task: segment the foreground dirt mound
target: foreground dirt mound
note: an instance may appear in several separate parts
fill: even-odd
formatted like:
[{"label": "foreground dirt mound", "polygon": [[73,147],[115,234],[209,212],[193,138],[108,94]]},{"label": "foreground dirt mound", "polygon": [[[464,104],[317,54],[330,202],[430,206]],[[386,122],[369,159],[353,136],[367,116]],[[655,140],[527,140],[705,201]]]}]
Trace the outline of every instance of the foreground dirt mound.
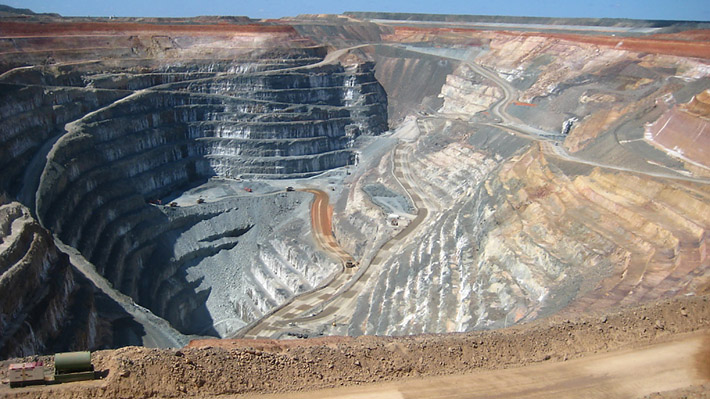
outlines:
[{"label": "foreground dirt mound", "polygon": [[[266,340],[215,340],[195,341],[183,349],[164,350],[132,347],[94,353],[93,362],[100,374],[105,376],[104,380],[60,385],[11,389],[4,384],[0,390],[0,396],[17,398],[138,397],[207,397],[230,394],[287,392],[353,385],[406,378],[442,375],[523,366],[546,361],[563,361],[598,352],[626,348],[635,348],[672,339],[682,333],[708,329],[710,325],[710,308],[707,296],[678,298],[626,309],[612,314],[595,314],[573,319],[552,318],[504,330],[462,334],[413,336],[400,338],[367,336],[356,338],[334,337],[293,342]],[[7,361],[3,363],[0,378],[5,379]]]}]

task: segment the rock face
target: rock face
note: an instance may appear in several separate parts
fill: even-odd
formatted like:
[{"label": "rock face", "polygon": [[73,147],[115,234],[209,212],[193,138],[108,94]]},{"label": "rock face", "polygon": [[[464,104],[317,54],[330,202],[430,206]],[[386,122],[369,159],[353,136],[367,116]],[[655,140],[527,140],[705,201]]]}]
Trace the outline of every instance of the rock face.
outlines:
[{"label": "rock face", "polygon": [[[314,287],[334,271],[334,263],[308,250],[308,223],[292,227],[277,215],[296,209],[307,214],[307,196],[295,194],[287,198],[269,194],[264,201],[229,199],[205,206],[175,209],[149,204],[214,178],[284,178],[307,177],[356,162],[353,144],[359,135],[376,135],[387,130],[387,97],[374,76],[374,64],[352,57],[346,62],[324,61],[325,48],[303,43],[292,28],[233,25],[212,32],[209,24],[194,34],[189,26],[123,25],[121,30],[106,35],[109,47],[92,42],[92,33],[105,32],[106,24],[79,24],[63,45],[67,48],[61,60],[79,60],[68,64],[11,69],[0,78],[0,113],[4,122],[0,130],[0,190],[23,201],[44,227],[81,253],[118,290],[163,317],[182,332],[218,335],[236,330],[301,291]],[[7,34],[26,35],[17,42],[23,50],[33,49],[33,57],[52,51],[54,33],[37,31],[35,25],[9,24]],[[293,249],[284,245],[286,231],[303,239],[292,240]],[[227,269],[220,279],[207,269]],[[93,54],[75,50],[92,44]],[[8,69],[18,60],[5,58],[4,64]],[[94,55],[108,61],[84,60]],[[138,34],[132,39],[125,35],[132,30]],[[67,26],[49,24],[60,31]],[[66,302],[66,293],[56,300]]]},{"label": "rock face", "polygon": [[[710,79],[704,39],[655,38],[621,30],[620,35],[508,32],[399,22],[360,21],[352,17],[310,16],[255,24],[251,20],[147,21],[3,24],[0,40],[0,192],[27,206],[9,205],[5,213],[20,226],[30,226],[24,236],[7,233],[9,260],[28,254],[33,283],[23,291],[35,292],[49,279],[65,283],[39,297],[3,304],[9,340],[17,347],[53,347],[56,335],[79,322],[88,332],[68,340],[100,347],[97,331],[111,331],[122,340],[133,328],[85,284],[52,246],[52,235],[79,251],[114,288],[168,321],[182,333],[229,336],[295,296],[331,280],[342,266],[319,250],[310,235],[309,194],[285,188],[327,185],[335,206],[334,235],[360,265],[374,264],[357,283],[365,287],[340,310],[349,323],[333,323],[333,333],[396,335],[498,328],[556,313],[597,310],[703,290],[710,280],[707,246],[710,212],[707,179],[707,95]],[[33,342],[38,325],[20,323],[44,301],[55,303],[45,336]],[[89,300],[88,315],[62,325],[62,314],[71,314],[82,289]],[[407,127],[388,137],[375,137],[388,130],[388,121]],[[417,220],[406,239],[387,241]],[[35,241],[47,248],[45,258],[30,249]],[[680,160],[651,145],[649,141],[683,155]],[[339,300],[335,289],[322,297]],[[323,334],[322,324],[308,333]],[[391,215],[404,226],[392,226]]]},{"label": "rock face", "polygon": [[114,333],[121,329],[120,324],[130,328],[131,323],[127,316],[106,298],[97,296],[92,285],[71,267],[68,256],[57,249],[50,234],[31,217],[27,208],[16,202],[0,204],[0,290],[3,294],[3,299],[0,303],[0,357],[5,358],[76,349],[95,349],[120,344],[114,340]]},{"label": "rock face", "polygon": [[[196,256],[211,257],[236,245],[239,237],[254,226],[249,221],[215,224],[224,227],[208,232],[209,241],[226,240],[218,245],[192,248],[189,255],[170,254],[168,263],[161,260],[170,246],[172,233],[195,229],[202,219],[215,219],[230,208],[175,218],[146,203],[211,177],[305,177],[354,162],[351,142],[361,134],[377,134],[386,129],[386,99],[372,72],[373,64],[306,66],[297,66],[311,60],[312,53],[294,50],[291,60],[270,60],[262,58],[258,62],[222,65],[189,65],[186,73],[197,74],[209,69],[215,77],[158,85],[148,92],[140,90],[67,125],[67,132],[51,147],[37,193],[37,213],[40,220],[64,241],[81,251],[115,287],[166,318],[184,333],[195,333],[205,330],[204,312],[199,312],[208,295],[191,295],[194,287],[175,273],[184,272],[184,264]],[[286,300],[292,293],[318,284],[312,279],[305,287],[297,285],[267,301],[272,306]],[[268,309],[255,295],[258,312],[246,311],[242,316],[247,322]],[[122,85],[139,89],[143,76],[121,77]],[[117,81],[104,75],[89,81],[95,87]],[[167,76],[185,74],[184,69],[170,66],[160,70]],[[288,65],[276,71],[269,69],[279,63]],[[204,242],[208,236],[198,234],[196,242]],[[161,81],[174,79],[162,76]]]},{"label": "rock face", "polygon": [[[393,335],[500,328],[555,313],[595,310],[703,291],[708,283],[708,191],[705,176],[644,143],[644,123],[648,121],[652,129],[674,127],[669,115],[676,117],[675,139],[699,160],[704,147],[703,89],[708,83],[707,62],[654,54],[644,54],[533,35],[494,35],[461,32],[461,42],[473,36],[490,38],[489,47],[473,61],[497,72],[508,81],[513,96],[505,111],[534,128],[558,133],[564,121],[579,119],[562,143],[538,142],[535,136],[475,123],[486,118],[481,112],[494,103],[499,84],[469,72],[462,62],[441,87],[442,109],[419,120],[417,145],[403,151],[402,161],[383,160],[372,173],[380,182],[395,164],[394,175],[409,175],[428,213],[409,241],[377,255],[388,260],[377,263],[352,315],[352,322],[339,333]],[[377,226],[377,233],[346,244],[367,256],[400,231],[382,225],[387,207],[372,201],[380,212],[364,212],[366,202],[355,195],[348,199],[354,207],[341,206],[342,220],[336,228],[346,231],[354,226]],[[662,100],[670,92],[690,103],[663,114]],[[418,43],[433,33],[422,29],[398,33],[399,40]],[[681,73],[687,81],[681,85],[671,74]],[[397,181],[388,181],[389,189],[399,190]]]},{"label": "rock face", "polygon": [[[584,168],[571,173],[569,166],[553,159],[525,140],[499,132],[474,132],[466,141],[471,147],[456,143],[456,131],[466,131],[463,125],[455,125],[420,141],[420,146],[411,156],[409,169],[420,183],[430,216],[409,244],[393,251],[360,299],[348,334],[406,335],[427,332],[449,332],[503,327],[562,311],[574,313],[642,302],[675,295],[702,291],[707,282],[709,260],[707,250],[710,193],[701,186],[679,182],[650,180],[634,176]],[[434,152],[426,141],[443,141],[453,137],[455,141]]]},{"label": "rock face", "polygon": [[[63,134],[64,124],[80,118],[88,112],[108,104],[128,94],[128,92],[119,90],[90,90],[80,87],[73,87],[78,77],[66,76],[56,79],[51,72],[43,74],[32,71],[16,78],[14,74],[10,74],[0,86],[2,94],[0,101],[0,113],[4,122],[0,132],[0,148],[3,178],[0,182],[3,191],[13,194],[19,193],[24,188],[27,197],[33,197],[43,165],[33,166],[31,176],[28,170],[33,159],[45,156],[51,143]],[[22,84],[6,83],[19,80]],[[52,88],[45,88],[41,85],[46,85]]]},{"label": "rock face", "polygon": [[710,119],[710,91],[706,90],[693,98],[691,102],[679,107],[675,107],[667,112],[654,123],[647,126],[645,136],[646,140],[657,145],[679,157],[710,168]]},{"label": "rock face", "polygon": [[440,94],[442,85],[455,67],[455,62],[437,56],[416,51],[407,48],[386,46],[376,46],[373,56],[376,61],[376,76],[386,90],[388,97],[388,115],[391,121],[399,123],[407,116],[416,111],[428,112],[441,106]]},{"label": "rock face", "polygon": [[443,105],[439,112],[446,114],[461,114],[469,116],[488,109],[491,105],[502,98],[500,91],[495,85],[487,81],[470,69],[472,68],[466,64],[461,64],[454,73],[447,76],[446,82],[442,87],[440,96],[443,98]]}]

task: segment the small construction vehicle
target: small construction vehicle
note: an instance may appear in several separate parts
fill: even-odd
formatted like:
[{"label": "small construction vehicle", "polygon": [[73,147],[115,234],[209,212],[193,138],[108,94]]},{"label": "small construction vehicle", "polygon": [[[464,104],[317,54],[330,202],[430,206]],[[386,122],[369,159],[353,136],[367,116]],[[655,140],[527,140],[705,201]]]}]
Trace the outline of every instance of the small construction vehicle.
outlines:
[{"label": "small construction vehicle", "polygon": [[288,186],[286,190],[287,192],[291,192],[295,191],[295,188],[290,186],[289,187]]},{"label": "small construction vehicle", "polygon": [[251,193],[254,191],[250,188],[248,187],[243,189],[246,190],[244,191]]}]

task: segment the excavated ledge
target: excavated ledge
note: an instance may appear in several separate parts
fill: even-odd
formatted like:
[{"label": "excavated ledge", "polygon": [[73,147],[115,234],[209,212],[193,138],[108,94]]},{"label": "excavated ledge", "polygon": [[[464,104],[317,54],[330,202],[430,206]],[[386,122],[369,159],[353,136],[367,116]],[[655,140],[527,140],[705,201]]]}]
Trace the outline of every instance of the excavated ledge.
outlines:
[{"label": "excavated ledge", "polygon": [[[166,198],[215,178],[288,178],[313,176],[355,162],[353,142],[359,135],[376,135],[387,130],[387,97],[374,76],[374,64],[321,63],[325,54],[323,47],[240,49],[232,59],[186,58],[169,59],[126,57],[58,66],[21,68],[4,74],[0,84],[0,114],[6,122],[0,129],[2,190],[24,200],[42,224],[65,243],[77,249],[118,290],[163,317],[183,333],[221,335],[241,327],[298,292],[312,288],[331,273],[333,266],[329,260],[308,273],[302,268],[307,252],[282,256],[286,249],[269,242],[262,253],[249,246],[273,227],[258,217],[260,213],[277,215],[307,201],[299,195],[288,198],[272,195],[258,207],[247,199],[231,198],[198,207],[175,209],[149,204]],[[221,286],[202,271],[211,261],[214,268],[231,264],[230,285]],[[216,330],[212,326],[214,316],[234,318]],[[224,291],[212,295],[215,286]]]},{"label": "excavated ledge", "polygon": [[4,294],[0,305],[0,357],[5,358],[76,349],[110,347],[122,340],[116,336],[121,336],[125,344],[138,343],[125,337],[140,335],[141,329],[117,305],[107,298],[97,294],[92,284],[71,267],[68,256],[57,249],[49,232],[44,229],[31,217],[27,208],[16,202],[0,204],[0,291]]},{"label": "excavated ledge", "polygon": [[[704,55],[708,45],[690,37],[678,52],[668,48],[681,40],[676,38],[589,36],[382,25],[347,18],[315,16],[258,25],[198,27],[156,23],[124,25],[128,31],[107,33],[101,24],[79,24],[75,33],[59,40],[41,29],[20,35],[29,26],[17,24],[0,42],[0,175],[0,192],[25,204],[25,211],[9,210],[0,253],[0,271],[9,277],[26,256],[32,278],[47,266],[66,289],[45,288],[47,280],[24,288],[48,299],[13,297],[3,310],[3,323],[15,332],[8,342],[30,352],[27,336],[39,326],[21,324],[26,315],[39,318],[36,303],[51,303],[49,326],[34,346],[46,350],[54,345],[56,333],[76,326],[56,324],[66,312],[74,312],[80,294],[94,299],[73,323],[97,333],[66,339],[101,346],[96,334],[113,331],[105,345],[133,343],[139,334],[119,312],[102,311],[104,299],[80,282],[62,255],[54,252],[50,233],[80,252],[115,289],[160,316],[184,334],[230,336],[266,314],[279,318],[265,334],[299,336],[329,334],[405,335],[503,328],[557,313],[598,311],[706,290],[710,268],[707,248],[710,202],[703,155],[706,151],[708,60],[673,54]],[[329,285],[312,295],[331,302],[301,306],[297,314],[273,311],[280,305],[335,278],[343,266],[317,249],[311,237],[310,194],[286,188],[327,187],[334,205],[333,234],[360,266],[350,271],[362,278],[344,293]],[[388,119],[404,128],[382,138],[373,138],[388,129]],[[48,262],[34,260],[47,247]],[[15,218],[29,227],[13,229]]]}]

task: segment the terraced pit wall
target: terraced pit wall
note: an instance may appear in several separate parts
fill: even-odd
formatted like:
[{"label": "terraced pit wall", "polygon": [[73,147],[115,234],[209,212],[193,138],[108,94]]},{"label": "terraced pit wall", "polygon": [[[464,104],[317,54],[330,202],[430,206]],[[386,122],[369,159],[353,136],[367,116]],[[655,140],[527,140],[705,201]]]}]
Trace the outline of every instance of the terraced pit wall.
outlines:
[{"label": "terraced pit wall", "polygon": [[[330,272],[331,262],[306,270],[307,251],[295,251],[270,243],[260,249],[236,245],[256,240],[270,228],[258,215],[262,212],[273,214],[299,206],[306,198],[267,197],[257,210],[248,200],[234,199],[179,211],[149,204],[195,186],[213,177],[236,178],[264,177],[275,178],[307,177],[356,162],[352,144],[359,135],[375,135],[387,130],[387,98],[375,77],[372,62],[322,63],[326,50],[317,46],[303,46],[291,28],[275,27],[262,35],[240,32],[227,41],[217,35],[175,35],[164,39],[139,35],[132,55],[122,54],[115,60],[86,60],[68,64],[19,68],[1,76],[0,112],[5,122],[0,130],[1,190],[22,200],[48,230],[81,252],[114,287],[166,319],[183,332],[219,335],[212,327],[216,304],[206,308],[211,289],[202,283],[204,277],[188,276],[186,269],[210,258],[236,265],[229,280],[245,278],[237,292],[228,294],[232,329],[244,325],[296,293],[318,285]],[[49,40],[20,39],[23,45],[48,46]],[[69,47],[84,48],[84,36],[68,39]],[[75,54],[79,60],[90,58],[80,51]],[[106,49],[98,48],[92,52],[103,54]],[[126,38],[108,37],[109,42]]]},{"label": "terraced pit wall", "polygon": [[0,290],[3,294],[3,300],[0,306],[0,358],[28,356],[41,353],[106,347],[123,344],[136,344],[126,337],[141,335],[141,327],[132,322],[129,316],[108,298],[97,293],[91,283],[71,267],[68,256],[57,249],[50,234],[31,217],[28,209],[17,202],[0,204]]},{"label": "terraced pit wall", "polygon": [[[379,255],[376,276],[363,290],[348,326],[337,331],[341,334],[400,335],[499,328],[556,313],[601,310],[673,296],[703,292],[708,284],[708,191],[701,172],[650,146],[644,139],[644,125],[656,132],[679,109],[693,109],[666,132],[682,150],[696,159],[705,149],[703,131],[702,92],[708,85],[707,60],[676,57],[644,38],[649,54],[596,44],[551,39],[545,35],[519,35],[437,31],[433,29],[398,29],[392,40],[401,40],[409,51],[440,51],[420,44],[438,34],[459,35],[462,42],[478,36],[490,47],[469,61],[495,71],[509,82],[512,100],[529,102],[506,106],[507,112],[535,128],[558,133],[564,121],[577,118],[569,134],[556,143],[527,134],[477,123],[490,121],[484,110],[501,97],[498,85],[479,75],[462,61],[440,87],[443,106],[417,118],[418,143],[401,148],[401,158],[394,159],[394,172],[411,176],[416,194],[425,199],[428,215],[407,244]],[[336,209],[335,229],[339,237],[357,237],[342,243],[348,250],[367,258],[400,230],[384,223],[391,210],[357,192]],[[355,189],[381,184],[407,198],[391,175],[392,159],[386,157],[367,173]],[[695,99],[664,114],[663,99],[686,102]],[[351,232],[374,225],[378,234],[363,235]],[[686,144],[692,139],[694,150]]]}]

